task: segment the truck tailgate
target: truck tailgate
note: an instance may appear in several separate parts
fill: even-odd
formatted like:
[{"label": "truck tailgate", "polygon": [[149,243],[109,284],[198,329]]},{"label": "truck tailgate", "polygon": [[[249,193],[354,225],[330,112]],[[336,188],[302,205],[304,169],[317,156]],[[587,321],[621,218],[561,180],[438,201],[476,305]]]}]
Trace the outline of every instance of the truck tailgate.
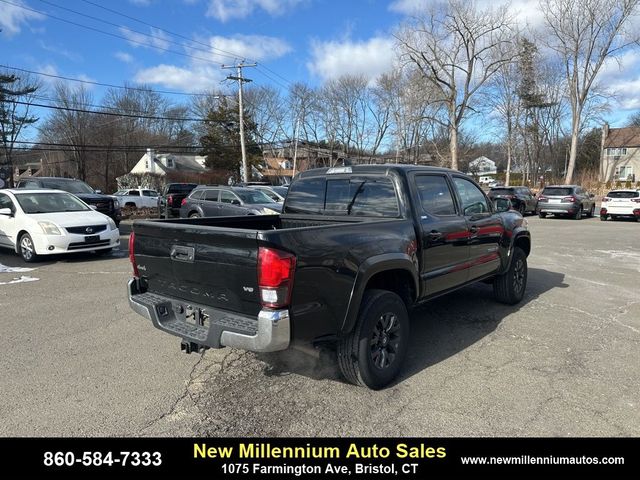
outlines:
[{"label": "truck tailgate", "polygon": [[247,315],[257,315],[261,308],[257,283],[257,256],[258,248],[257,231],[216,227],[212,228],[185,224],[147,221],[136,221],[133,226],[135,237],[135,255],[142,282],[146,283],[148,292]]}]

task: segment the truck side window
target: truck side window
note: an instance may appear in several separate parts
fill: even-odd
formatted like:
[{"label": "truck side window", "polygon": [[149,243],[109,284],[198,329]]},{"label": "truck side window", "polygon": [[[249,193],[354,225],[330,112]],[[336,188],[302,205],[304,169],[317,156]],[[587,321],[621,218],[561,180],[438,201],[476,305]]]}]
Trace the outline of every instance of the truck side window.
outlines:
[{"label": "truck side window", "polygon": [[324,208],[326,182],[324,178],[313,178],[307,179],[303,178],[293,183],[289,190],[285,204],[284,213],[294,213],[321,214]]},{"label": "truck side window", "polygon": [[140,192],[136,190],[130,190],[128,193],[129,196],[140,196]]},{"label": "truck side window", "polygon": [[453,177],[454,184],[462,202],[462,207],[463,215],[467,216],[477,214],[488,213],[490,210],[486,198],[480,189],[473,183],[467,179],[460,177]]},{"label": "truck side window", "polygon": [[327,180],[327,185],[325,207],[325,213],[332,215],[372,216],[379,217],[395,217],[399,215],[398,203],[392,182],[387,178],[360,177],[362,178]]},{"label": "truck side window", "polygon": [[441,175],[416,175],[415,182],[420,199],[422,208],[425,212],[438,216],[455,215],[456,211],[452,195],[445,177]]}]

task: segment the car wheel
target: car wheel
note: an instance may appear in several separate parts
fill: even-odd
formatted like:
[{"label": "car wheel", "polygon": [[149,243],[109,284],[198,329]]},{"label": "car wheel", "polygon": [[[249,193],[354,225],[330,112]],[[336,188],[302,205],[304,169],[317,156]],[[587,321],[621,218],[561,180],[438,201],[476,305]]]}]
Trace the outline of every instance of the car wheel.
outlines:
[{"label": "car wheel", "polygon": [[610,217],[612,221],[617,221],[618,219],[618,217],[613,215],[610,216]]},{"label": "car wheel", "polygon": [[580,205],[577,211],[573,217],[571,217],[575,220],[581,220],[582,217],[582,213],[583,209],[582,205]]},{"label": "car wheel", "polygon": [[538,213],[539,218],[543,219],[547,217],[547,213],[540,212],[539,215]]},{"label": "car wheel", "polygon": [[520,302],[524,296],[526,288],[528,272],[527,259],[526,255],[522,249],[515,247],[513,251],[511,262],[508,270],[503,274],[496,277],[493,284],[494,294],[497,301],[507,304],[512,305]]},{"label": "car wheel", "polygon": [[29,234],[25,233],[20,237],[19,244],[19,252],[22,258],[26,262],[31,263],[37,261],[38,258],[33,241]]},{"label": "car wheel", "polygon": [[349,382],[374,389],[380,389],[388,385],[396,376],[400,369],[408,348],[409,334],[409,319],[405,304],[397,294],[389,291],[376,289],[366,291],[361,304],[357,322],[351,333],[338,341],[338,362],[343,375]]},{"label": "car wheel", "polygon": [[601,215],[600,218],[601,221],[606,221],[608,217],[605,215]]},{"label": "car wheel", "polygon": [[195,212],[194,212],[189,215],[189,218],[199,218],[202,216],[199,213]]},{"label": "car wheel", "polygon": [[593,218],[594,217],[595,209],[595,205],[596,204],[592,205],[592,206],[587,214],[588,219],[589,218]]},{"label": "car wheel", "polygon": [[520,204],[520,206],[518,208],[519,213],[524,217],[526,213],[526,208],[525,204]]}]

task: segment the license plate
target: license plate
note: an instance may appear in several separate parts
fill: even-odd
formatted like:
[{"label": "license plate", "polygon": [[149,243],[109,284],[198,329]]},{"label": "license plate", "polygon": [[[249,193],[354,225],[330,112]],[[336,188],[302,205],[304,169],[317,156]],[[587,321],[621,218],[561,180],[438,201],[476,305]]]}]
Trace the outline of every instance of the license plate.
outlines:
[{"label": "license plate", "polygon": [[561,203],[561,199],[549,199],[549,203],[552,203],[557,204]]},{"label": "license plate", "polygon": [[92,235],[90,236],[86,236],[84,237],[85,243],[95,243],[100,241],[100,235]]}]

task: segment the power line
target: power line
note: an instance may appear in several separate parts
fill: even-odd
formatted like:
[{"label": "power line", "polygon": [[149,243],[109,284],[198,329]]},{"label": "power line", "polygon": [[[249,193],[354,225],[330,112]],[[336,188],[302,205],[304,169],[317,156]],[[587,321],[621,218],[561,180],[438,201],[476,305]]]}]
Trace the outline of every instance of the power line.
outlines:
[{"label": "power line", "polygon": [[0,0],[0,2],[7,4],[51,18],[66,23],[88,30],[124,40],[128,42],[133,43],[182,56],[218,65],[222,65],[218,62],[214,62],[213,60],[201,57],[197,57],[186,53],[161,47],[147,43],[131,39],[124,36],[109,32],[93,27],[92,27],[68,20],[54,15],[5,0]]},{"label": "power line", "polygon": [[[215,47],[203,42],[193,39],[181,34],[173,32],[164,28],[147,22],[134,17],[96,3],[89,0],[80,0],[86,3],[123,17],[166,33],[193,43],[205,46],[213,50],[221,52],[230,58],[238,59],[246,57],[242,55]],[[249,59],[252,60],[256,59]]]},{"label": "power line", "polygon": [[177,95],[195,97],[206,97],[211,94],[205,93],[190,93],[174,91],[168,91],[149,89],[149,88],[125,86],[80,79],[57,75],[41,72],[0,64],[0,68],[4,68],[47,77],[87,84],[105,87],[144,92],[150,92],[169,95]]},{"label": "power line", "polygon": [[[183,47],[211,54],[211,49],[206,49],[190,46],[183,43],[177,42],[155,35],[132,29],[126,26],[118,24],[90,15],[50,2],[46,0],[38,0],[41,2],[54,7],[73,13],[77,15],[97,21],[108,25],[127,30],[134,33],[148,37],[152,39],[162,41]],[[238,56],[219,53],[215,53],[214,55],[235,59],[239,58]],[[158,27],[151,27],[154,28]]]},{"label": "power line", "polygon": [[26,102],[15,100],[11,100],[10,103],[45,108],[56,110],[99,115],[133,118],[139,119],[160,120],[187,121],[217,123],[225,123],[222,121],[218,121],[214,122],[210,120],[199,118],[189,118],[169,117],[155,116],[135,115],[131,114],[107,112],[96,110],[89,110],[77,108],[56,106],[30,102]]},{"label": "power line", "polygon": [[[199,45],[205,46],[209,49],[220,52],[226,55],[219,55],[237,59],[244,58],[258,64],[257,59],[246,57],[237,53],[215,47],[211,45],[172,31],[168,30],[164,28],[147,22],[105,6],[101,5],[89,0],[80,0],[85,3],[89,4],[119,16],[123,17],[141,24],[158,30],[163,32]],[[261,67],[282,80],[289,86],[292,82],[265,65],[260,64]],[[279,84],[285,88],[289,87]],[[39,0],[46,3],[48,3],[44,0]],[[269,78],[276,81],[270,77]]]}]

